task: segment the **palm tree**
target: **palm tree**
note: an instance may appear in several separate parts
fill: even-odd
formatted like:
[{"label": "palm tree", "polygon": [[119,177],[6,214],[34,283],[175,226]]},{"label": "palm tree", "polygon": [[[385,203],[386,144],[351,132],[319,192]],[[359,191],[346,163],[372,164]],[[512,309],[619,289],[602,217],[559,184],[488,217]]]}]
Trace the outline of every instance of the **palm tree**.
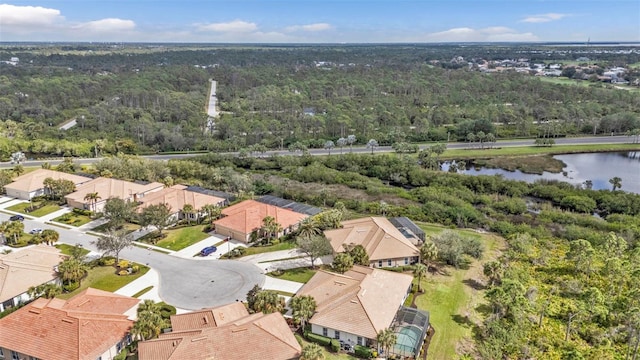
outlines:
[{"label": "palm tree", "polygon": [[356,136],[354,135],[348,135],[346,142],[349,144],[350,148],[350,152],[352,152],[352,146],[356,141]]},{"label": "palm tree", "polygon": [[58,266],[58,275],[63,282],[68,284],[78,282],[79,286],[81,284],[81,280],[85,275],[89,267],[83,262],[77,259],[73,258],[69,258],[61,262]]},{"label": "palm tree", "polygon": [[389,353],[389,349],[395,345],[397,340],[397,336],[393,330],[389,328],[387,328],[380,331],[377,335],[376,339],[378,343],[378,346],[383,348],[386,357],[388,358]]},{"label": "palm tree", "polygon": [[428,269],[426,265],[420,263],[415,266],[413,273],[414,276],[417,277],[418,283],[418,292],[422,292],[421,286],[421,282],[422,278],[426,275]]},{"label": "palm tree", "polygon": [[25,171],[23,166],[20,164],[18,164],[13,167],[13,172],[18,176],[22,175]]},{"label": "palm tree", "polygon": [[195,210],[192,204],[185,204],[183,207],[182,212],[184,217],[186,217],[189,223],[190,225],[191,223],[192,215],[195,214]]},{"label": "palm tree", "polygon": [[97,201],[102,198],[100,196],[97,192],[93,192],[91,193],[87,193],[84,198],[85,201],[89,203],[89,206],[91,210],[93,208],[92,212],[96,212],[96,209]]},{"label": "palm tree", "polygon": [[168,321],[162,317],[161,308],[158,304],[151,300],[148,299],[139,305],[137,312],[138,318],[132,328],[131,332],[134,337],[144,341],[157,337],[161,333],[163,329],[169,326]]},{"label": "palm tree", "polygon": [[622,180],[621,178],[616,176],[609,180],[609,183],[612,184],[613,188],[612,191],[614,191],[617,189],[621,188],[621,184]]},{"label": "palm tree", "polygon": [[55,181],[52,177],[48,177],[43,180],[43,184],[44,192],[48,195],[50,199],[55,199]]},{"label": "palm tree", "polygon": [[5,233],[12,239],[12,244],[16,244],[18,243],[18,239],[21,237],[24,232],[24,224],[20,221],[12,221],[7,224],[4,229]]},{"label": "palm tree", "polygon": [[301,326],[304,332],[307,321],[312,317],[315,312],[316,306],[316,302],[314,298],[307,295],[298,296],[291,298],[290,303],[290,307],[292,310],[293,319],[300,322]]},{"label": "palm tree", "polygon": [[309,217],[302,220],[298,228],[298,235],[303,237],[310,238],[311,236],[320,234],[321,232],[318,222],[314,217]]},{"label": "palm tree", "polygon": [[422,261],[427,267],[427,271],[429,270],[431,263],[437,259],[438,255],[438,250],[435,244],[427,239],[420,249],[420,254]]},{"label": "palm tree", "polygon": [[301,357],[298,359],[303,360],[324,360],[325,358],[323,350],[321,346],[315,343],[309,343],[303,347]]},{"label": "palm tree", "polygon": [[57,231],[49,229],[44,229],[40,235],[40,238],[48,245],[52,245],[59,240],[59,234]]},{"label": "palm tree", "polygon": [[277,312],[282,312],[284,308],[284,301],[278,294],[278,293],[272,290],[261,290],[256,294],[252,310],[256,312],[261,312],[267,314]]},{"label": "palm tree", "polygon": [[373,155],[375,148],[379,146],[378,141],[374,139],[370,139],[367,144],[367,148],[370,148],[371,150],[371,154]]},{"label": "palm tree", "polygon": [[340,137],[337,141],[337,146],[341,147],[340,148],[341,154],[341,156],[343,152],[343,148],[347,143],[347,139]]},{"label": "palm tree", "polygon": [[328,154],[330,157],[331,153],[331,149],[335,147],[335,145],[333,141],[329,140],[325,142],[324,147],[325,150],[328,150]]},{"label": "palm tree", "polygon": [[493,286],[500,282],[502,275],[504,270],[502,264],[498,261],[490,261],[492,262],[485,263],[483,267],[483,274],[489,278],[489,286]]},{"label": "palm tree", "polygon": [[206,216],[209,220],[213,221],[217,219],[221,214],[222,209],[217,205],[213,204],[207,204],[202,207],[202,211]]},{"label": "palm tree", "polygon": [[42,284],[34,287],[30,287],[27,292],[30,297],[34,298],[43,297],[49,299],[51,299],[62,293],[62,289],[59,285],[52,283],[45,283],[47,284]]},{"label": "palm tree", "polygon": [[261,229],[260,229],[268,244],[271,239],[275,237],[283,230],[282,226],[278,223],[274,217],[270,216],[266,216],[263,220]]}]

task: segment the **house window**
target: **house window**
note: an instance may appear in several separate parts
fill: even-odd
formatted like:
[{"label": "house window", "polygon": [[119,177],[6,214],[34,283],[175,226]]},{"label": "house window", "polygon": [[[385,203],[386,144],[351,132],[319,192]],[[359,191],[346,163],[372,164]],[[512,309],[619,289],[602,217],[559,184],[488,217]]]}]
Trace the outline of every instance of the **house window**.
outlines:
[{"label": "house window", "polygon": [[0,357],[4,358],[4,353],[2,348],[0,348]]},{"label": "house window", "polygon": [[334,338],[339,340],[340,338],[340,332],[336,330],[335,331]]},{"label": "house window", "polygon": [[357,338],[357,344],[361,346],[363,346],[363,338],[359,336]]},{"label": "house window", "polygon": [[12,355],[12,360],[19,360],[19,357],[17,352],[13,351],[11,351]]},{"label": "house window", "polygon": [[409,260],[406,256],[404,259],[404,264],[407,265],[408,265],[409,261]]},{"label": "house window", "polygon": [[327,328],[323,328],[323,332],[322,330],[323,336],[327,337],[328,336],[328,332]]},{"label": "house window", "polygon": [[388,261],[388,266],[392,266],[392,261],[390,258]]},{"label": "house window", "polygon": [[382,267],[382,260],[379,260],[378,262],[378,266],[381,267]]}]

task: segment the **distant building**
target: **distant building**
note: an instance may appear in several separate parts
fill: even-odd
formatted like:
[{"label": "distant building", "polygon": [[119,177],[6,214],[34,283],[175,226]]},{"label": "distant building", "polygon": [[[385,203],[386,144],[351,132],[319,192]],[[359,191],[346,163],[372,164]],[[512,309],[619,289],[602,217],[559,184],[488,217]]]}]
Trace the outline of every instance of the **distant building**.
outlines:
[{"label": "distant building", "polygon": [[[100,212],[103,208],[107,200],[111,198],[119,198],[128,201],[138,202],[147,194],[162,190],[165,185],[155,182],[144,184],[109,178],[100,177],[92,180],[77,187],[76,191],[64,197],[71,208],[72,207]],[[85,199],[86,195],[92,193],[97,193],[100,199],[94,204]]]},{"label": "distant building", "polygon": [[[139,200],[140,204],[135,211],[140,212],[145,208],[152,205],[166,204],[169,208],[172,214],[172,220],[177,221],[181,219],[187,219],[187,216],[190,216],[192,221],[198,219],[201,215],[201,209],[206,205],[214,205],[220,207],[224,206],[226,202],[225,199],[201,193],[186,190],[186,186],[180,185],[176,185],[169,188],[165,188],[156,192],[152,192],[143,197]],[[181,212],[186,205],[191,205],[195,213],[188,215]]]},{"label": "distant building", "polygon": [[85,183],[91,181],[91,178],[76,175],[62,172],[45,169],[37,169],[37,170],[24,174],[18,177],[11,183],[5,186],[6,195],[24,200],[29,200],[37,196],[48,195],[44,186],[44,180],[47,178],[51,178],[55,180],[70,180],[77,186]]}]

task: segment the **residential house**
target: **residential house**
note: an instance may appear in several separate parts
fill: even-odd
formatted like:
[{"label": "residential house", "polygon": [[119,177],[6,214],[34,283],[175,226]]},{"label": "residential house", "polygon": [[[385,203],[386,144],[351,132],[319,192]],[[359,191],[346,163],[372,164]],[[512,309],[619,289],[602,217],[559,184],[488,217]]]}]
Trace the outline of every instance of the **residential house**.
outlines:
[{"label": "residential house", "polygon": [[[147,194],[162,190],[165,185],[155,182],[143,184],[110,178],[99,177],[77,187],[76,191],[64,197],[69,206],[98,212],[102,211],[104,205],[109,198],[119,198],[128,201],[138,202],[142,200]],[[92,193],[98,193],[99,199],[95,203],[85,199],[86,195]]]},{"label": "residential house", "polygon": [[296,359],[301,355],[301,348],[283,317],[280,313],[265,314],[261,313],[249,314],[243,303],[238,302],[211,309],[207,309],[179,315],[171,316],[171,332],[163,333],[156,339],[138,343],[138,359],[143,360],[179,360],[183,359],[198,360],[273,360]]},{"label": "residential house", "polygon": [[42,244],[6,254],[0,254],[0,312],[31,300],[31,298],[28,293],[29,288],[43,284],[58,282],[56,270],[57,265],[66,258],[57,248],[52,247]]},{"label": "residential house", "polygon": [[[188,191],[184,185],[175,185],[174,186],[150,193],[139,200],[140,204],[135,211],[141,212],[145,208],[152,205],[167,204],[171,210],[173,221],[185,219],[189,216],[193,221],[202,216],[201,209],[206,205],[212,204],[221,207],[226,203],[226,199],[196,192]],[[191,205],[195,213],[189,214],[185,214],[181,211],[187,205]]]},{"label": "residential house", "polygon": [[253,232],[257,231],[262,227],[263,219],[269,216],[273,217],[278,224],[282,227],[283,231],[276,235],[281,236],[296,229],[298,225],[308,215],[295,212],[291,210],[258,202],[253,200],[248,200],[228,207],[221,211],[224,217],[213,222],[217,233],[243,242],[248,243]]},{"label": "residential house", "polygon": [[68,300],[41,298],[0,319],[0,356],[9,359],[84,360],[111,360],[131,341],[129,332],[140,300],[99,290],[89,288]]},{"label": "residential house", "polygon": [[310,296],[315,299],[317,307],[314,315],[309,321],[313,333],[327,337],[334,338],[353,345],[370,346],[375,345],[377,335],[380,331],[389,328],[395,328],[395,321],[397,313],[403,309],[403,304],[411,290],[413,278],[411,275],[356,265],[350,270],[343,274],[332,273],[321,269],[297,292],[296,296]]},{"label": "residential house", "polygon": [[6,195],[24,200],[29,200],[34,197],[45,195],[47,194],[44,184],[44,179],[51,178],[55,180],[68,180],[73,182],[76,186],[76,187],[91,180],[90,178],[62,172],[45,169],[37,169],[37,170],[24,174],[18,177],[11,183],[5,186]]},{"label": "residential house", "polygon": [[342,222],[343,227],[338,229],[327,230],[323,233],[328,238],[335,253],[344,252],[347,246],[362,245],[367,253],[372,267],[392,267],[412,264],[419,261],[420,252],[418,248],[397,229],[387,218],[381,217],[366,217]]}]

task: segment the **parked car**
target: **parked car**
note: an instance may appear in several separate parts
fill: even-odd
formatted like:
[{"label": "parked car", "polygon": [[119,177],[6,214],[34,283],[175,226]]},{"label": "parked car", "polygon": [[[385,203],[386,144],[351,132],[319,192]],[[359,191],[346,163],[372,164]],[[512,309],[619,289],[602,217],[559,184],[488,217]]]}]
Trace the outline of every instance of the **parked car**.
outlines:
[{"label": "parked car", "polygon": [[213,253],[217,251],[217,248],[214,246],[208,246],[210,247],[206,247],[201,250],[200,253],[201,256],[208,256]]},{"label": "parked car", "polygon": [[12,221],[24,221],[24,216],[20,215],[14,215],[9,218],[11,222]]},{"label": "parked car", "polygon": [[39,234],[43,232],[43,229],[39,228],[35,228],[33,229],[28,233],[34,235]]}]

